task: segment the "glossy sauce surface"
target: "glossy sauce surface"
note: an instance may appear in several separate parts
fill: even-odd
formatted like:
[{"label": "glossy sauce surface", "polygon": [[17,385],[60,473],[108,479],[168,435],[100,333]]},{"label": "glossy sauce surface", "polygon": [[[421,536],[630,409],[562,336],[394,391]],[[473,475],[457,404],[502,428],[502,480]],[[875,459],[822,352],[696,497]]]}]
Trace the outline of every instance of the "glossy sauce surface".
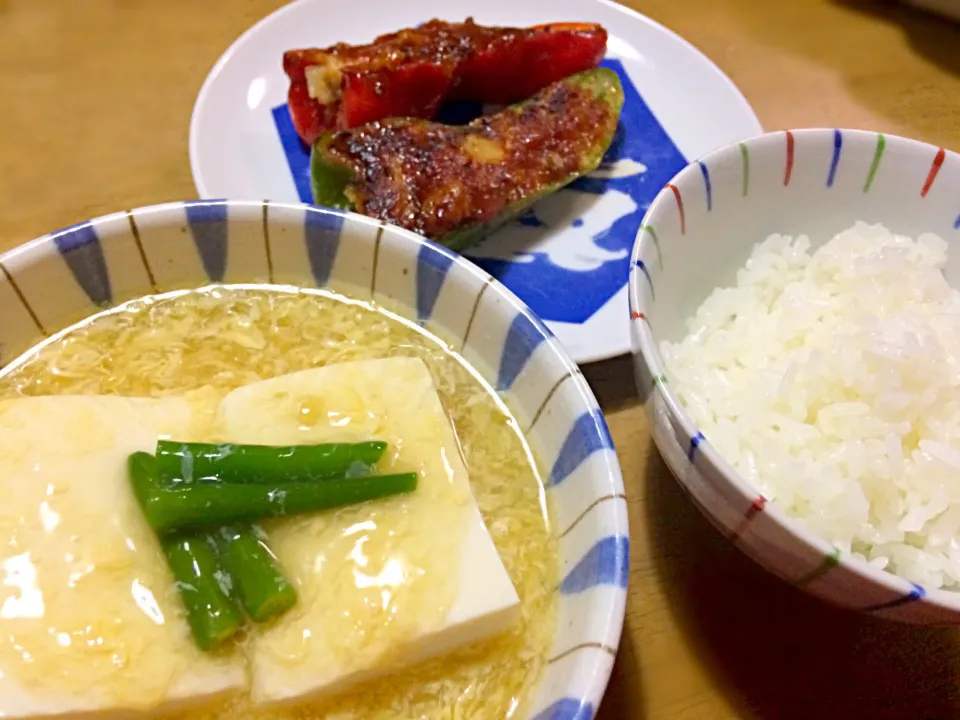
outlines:
[{"label": "glossy sauce surface", "polygon": [[[443,343],[389,313],[339,297],[261,289],[216,289],[135,303],[121,311],[101,316],[51,342],[0,378],[0,397],[63,394],[94,394],[160,397],[194,391],[196,423],[210,422],[208,438],[217,439],[213,407],[227,392],[242,385],[295,371],[345,361],[394,356],[419,356],[430,370],[443,407],[453,421],[474,494],[488,528],[521,599],[522,619],[511,632],[444,658],[402,670],[328,702],[267,711],[254,708],[246,697],[182,715],[186,718],[224,718],[417,717],[507,717],[522,711],[539,676],[554,628],[556,567],[556,543],[550,532],[543,490],[529,451],[507,409]],[[390,548],[403,524],[403,513],[371,518],[352,517],[349,509],[338,513],[336,522],[314,526],[291,520],[270,529],[279,553],[287,556],[293,573],[302,577],[317,564],[316,553],[298,553],[297,533],[323,534],[327,552],[355,592],[338,632],[334,655],[350,663],[354,648],[362,648],[365,623],[396,623],[398,631],[442,616],[455,590],[440,567],[424,573],[428,560],[411,556],[392,563]],[[331,404],[330,395],[299,398],[286,408],[297,433],[323,438],[326,429],[354,424],[364,432],[365,407],[343,397]],[[274,647],[282,661],[295,663],[310,642],[295,623]],[[177,617],[178,607],[168,588],[154,579],[151,595],[165,617]],[[436,528],[456,543],[456,514],[437,520]],[[448,482],[423,502],[448,501],[460,491]],[[94,644],[110,635],[93,628],[87,631]],[[25,571],[5,565],[6,579]],[[405,465],[401,453],[390,461],[397,468]],[[420,585],[396,580],[422,576]],[[369,653],[383,652],[384,647],[367,647]],[[249,652],[254,636],[240,650]]]},{"label": "glossy sauce surface", "polygon": [[621,101],[619,90],[607,76],[591,76],[588,80],[568,79],[551,85],[523,103],[460,127],[404,118],[386,120],[333,134],[321,152],[334,165],[349,168],[353,179],[345,193],[358,212],[434,238],[474,223],[492,223],[514,206],[571,181],[577,175],[597,166],[617,127]]},{"label": "glossy sauce surface", "polygon": [[254,699],[280,699],[337,682],[348,675],[402,664],[404,650],[421,636],[440,630],[458,595],[462,553],[468,510],[472,504],[469,480],[454,436],[424,363],[411,357],[343,364],[286,375],[237,389],[220,404],[217,426],[225,439],[243,443],[290,444],[379,440],[387,442],[388,451],[378,464],[378,473],[418,472],[420,479],[416,492],[374,502],[264,524],[272,548],[297,587],[300,600],[290,612],[252,635],[248,649],[251,656]]},{"label": "glossy sauce surface", "polygon": [[145,707],[198,692],[195,681],[209,683],[210,690],[244,682],[242,658],[207,657],[196,648],[178,611],[177,599],[157,542],[126,485],[125,455],[153,443],[158,434],[189,431],[192,403],[178,397],[160,400],[73,396],[0,400],[0,465],[5,473],[0,488],[0,694],[3,712],[14,716],[54,709],[74,710],[104,706]]}]

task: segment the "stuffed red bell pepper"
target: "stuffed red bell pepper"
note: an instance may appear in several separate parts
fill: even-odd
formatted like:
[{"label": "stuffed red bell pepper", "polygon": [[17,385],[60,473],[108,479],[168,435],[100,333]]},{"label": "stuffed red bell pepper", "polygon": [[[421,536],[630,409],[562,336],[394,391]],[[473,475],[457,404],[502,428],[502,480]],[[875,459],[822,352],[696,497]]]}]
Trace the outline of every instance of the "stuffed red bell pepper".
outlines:
[{"label": "stuffed red bell pepper", "polygon": [[453,24],[435,19],[421,26],[378,37],[372,44],[355,46],[340,43],[325,49],[290,50],[284,54],[283,66],[290,79],[288,106],[297,132],[303,141],[311,145],[323,132],[341,130],[391,117],[432,118],[446,99],[468,99],[485,103],[508,104],[528,97],[553,82],[598,65],[606,50],[607,32],[602,26],[588,23],[556,23],[523,29],[480,26],[468,18],[466,22]]}]

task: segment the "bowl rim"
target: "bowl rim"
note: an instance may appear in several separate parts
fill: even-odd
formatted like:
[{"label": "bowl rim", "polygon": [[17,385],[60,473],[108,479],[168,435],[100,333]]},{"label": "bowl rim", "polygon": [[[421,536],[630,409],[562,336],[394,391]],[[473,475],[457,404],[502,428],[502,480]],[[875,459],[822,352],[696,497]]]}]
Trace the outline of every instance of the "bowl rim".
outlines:
[{"label": "bowl rim", "polygon": [[[770,152],[769,147],[761,147],[771,138],[787,136],[795,139],[828,135],[831,139],[838,133],[863,139],[883,137],[887,145],[893,144],[934,155],[942,151],[960,161],[960,155],[948,149],[918,140],[894,134],[853,128],[810,127],[766,132],[723,147],[687,164],[660,191],[645,213],[633,246],[628,283],[628,293],[634,357],[639,356],[653,378],[663,375],[664,365],[654,334],[643,312],[646,303],[640,277],[643,273],[633,272],[643,251],[655,242],[646,230],[656,209],[673,198],[671,187],[694,175],[699,179],[702,165],[733,156],[739,158],[743,147],[748,148],[752,156],[754,152]],[[700,435],[701,442],[697,445],[697,457],[716,472],[728,486],[745,498],[747,505],[760,501],[764,512],[786,531],[794,542],[825,558],[837,552],[837,548],[823,537],[809,530],[779,507],[775,500],[767,502],[763,495],[726,461],[707,439]],[[960,616],[960,589],[925,588],[889,571],[876,568],[844,552],[839,558],[845,568],[892,593],[915,594],[918,599]],[[700,434],[696,423],[668,383],[654,382],[646,402],[651,402],[655,393],[663,401],[671,420],[679,425],[690,439]]]},{"label": "bowl rim", "polygon": [[[382,228],[382,239],[388,236],[430,248],[467,272],[482,279],[485,286],[503,298],[517,313],[521,314],[531,323],[554,354],[571,376],[579,378],[576,405],[564,409],[574,418],[589,410],[596,432],[609,433],[603,412],[595,394],[584,378],[579,368],[543,321],[521,300],[501,282],[463,256],[417,233],[349,211],[304,203],[266,200],[212,199],[203,198],[165,202],[116,211],[68,225],[17,244],[0,253],[0,280],[14,285],[14,279],[7,267],[7,260],[18,258],[27,266],[42,262],[48,248],[56,238],[87,226],[93,227],[125,215],[133,223],[134,216],[154,215],[160,218],[160,225],[171,224],[166,218],[188,206],[225,206],[228,212],[226,222],[261,222],[261,214],[271,209],[290,210],[337,216],[370,227]],[[629,586],[629,553],[624,573],[628,579],[627,587],[615,586],[615,592],[599,593],[587,602],[591,613],[606,616],[604,646],[615,648],[619,645],[624,624]],[[549,694],[548,702],[574,698],[585,707],[602,699],[611,678],[613,666],[601,653],[585,661],[590,669],[590,679],[576,695],[572,695],[566,685]],[[619,456],[615,452],[605,453],[602,467],[590,472],[591,477],[599,479],[611,497],[626,497]],[[629,547],[630,533],[626,514],[614,511],[603,519],[604,530],[597,536],[601,539],[610,536],[624,539]],[[530,712],[535,712],[537,699],[545,689],[546,663],[537,685],[532,688]],[[501,392],[485,373],[481,373],[493,392],[511,401],[512,391]],[[562,628],[558,620],[548,653],[555,649],[553,643],[561,636]],[[562,580],[564,555],[558,544],[558,569]],[[247,211],[251,216],[232,219],[229,210]],[[416,310],[401,303],[405,313],[416,316]],[[162,287],[139,296],[166,292]],[[214,282],[206,284],[231,285],[237,282]],[[290,218],[278,212],[273,218]],[[118,300],[114,305],[121,305],[129,300]],[[559,532],[555,522],[551,522],[555,533]],[[537,467],[545,479],[544,467]],[[51,337],[59,332],[63,329],[49,332]],[[544,482],[544,492],[550,485]],[[572,566],[579,558],[574,556]]]}]

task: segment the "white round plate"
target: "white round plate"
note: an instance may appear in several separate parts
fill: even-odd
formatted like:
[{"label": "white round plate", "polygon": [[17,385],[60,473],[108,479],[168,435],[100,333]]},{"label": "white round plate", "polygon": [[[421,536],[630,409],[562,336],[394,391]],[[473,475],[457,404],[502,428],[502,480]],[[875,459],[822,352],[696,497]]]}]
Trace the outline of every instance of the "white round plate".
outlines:
[{"label": "white round plate", "polygon": [[190,154],[194,180],[201,198],[258,199],[310,202],[307,148],[297,139],[285,107],[288,82],[280,63],[286,49],[370,42],[375,36],[436,18],[460,22],[470,15],[480,24],[518,26],[560,21],[601,22],[610,33],[605,63],[619,72],[627,96],[616,139],[599,171],[538,203],[534,210],[465,254],[501,281],[543,318],[576,362],[586,363],[630,352],[627,287],[630,252],[642,217],[659,190],[689,162],[722,146],[762,133],[762,128],[744,96],[715,65],[679,36],[633,11],[607,0],[420,0],[415,3],[379,0],[334,3],[327,0],[298,0],[267,17],[242,35],[215,64],[197,99],[191,123]]}]

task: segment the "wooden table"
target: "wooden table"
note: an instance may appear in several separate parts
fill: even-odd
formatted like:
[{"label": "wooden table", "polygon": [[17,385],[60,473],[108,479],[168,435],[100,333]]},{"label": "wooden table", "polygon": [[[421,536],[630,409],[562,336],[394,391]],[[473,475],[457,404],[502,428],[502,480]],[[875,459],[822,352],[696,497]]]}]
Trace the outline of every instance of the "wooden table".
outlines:
[{"label": "wooden table", "polygon": [[[585,369],[608,415],[626,478],[633,538],[630,595],[625,631],[611,686],[600,713],[602,720],[749,718],[937,719],[960,718],[960,637],[955,630],[913,629],[835,610],[770,577],[723,540],[684,498],[654,449],[633,385],[630,359],[622,358]],[[0,250],[52,229],[118,209],[195,196],[187,155],[188,123],[195,95],[211,65],[236,36],[283,0],[0,0]],[[860,127],[907,135],[960,150],[960,28],[891,4],[805,0],[630,0],[630,4],[685,36],[721,66],[744,91],[767,129],[809,126]]]}]

